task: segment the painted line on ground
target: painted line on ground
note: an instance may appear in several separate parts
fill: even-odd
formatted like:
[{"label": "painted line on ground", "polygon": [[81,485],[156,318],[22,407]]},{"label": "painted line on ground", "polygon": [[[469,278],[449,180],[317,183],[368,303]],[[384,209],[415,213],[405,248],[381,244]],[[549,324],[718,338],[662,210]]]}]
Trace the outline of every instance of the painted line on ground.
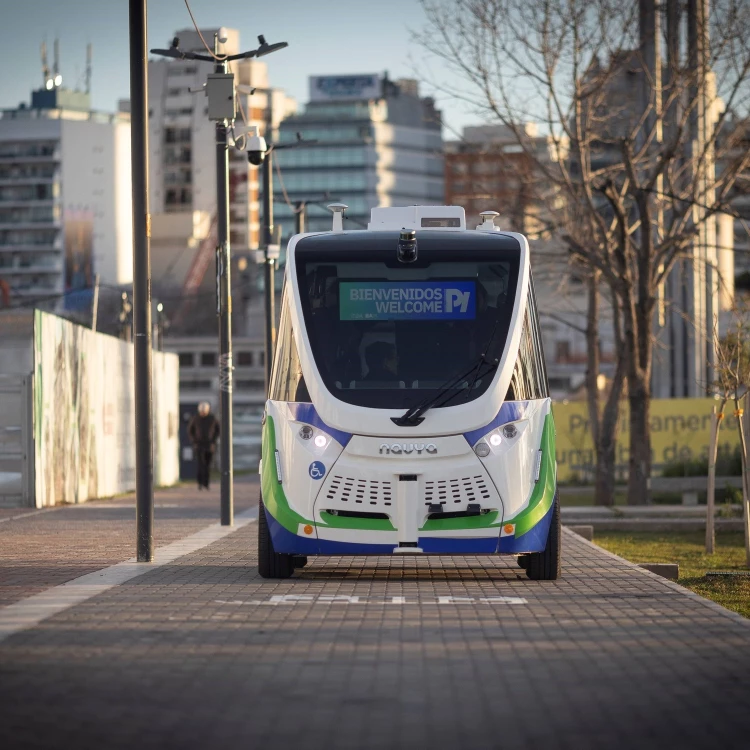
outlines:
[{"label": "painted line on ground", "polygon": [[216,604],[234,606],[261,606],[333,604],[354,605],[395,605],[399,606],[414,605],[420,606],[429,604],[438,605],[490,605],[494,604],[523,605],[528,604],[528,600],[522,597],[512,596],[492,596],[482,597],[439,595],[428,597],[415,595],[409,596],[398,596],[382,595],[378,596],[360,595],[301,595],[273,595],[263,600],[254,599],[248,600],[215,600]]},{"label": "painted line on ground", "polygon": [[0,519],[0,523],[8,522],[21,519],[35,516],[41,514],[59,510],[67,507],[71,507],[73,506],[62,505],[49,507],[35,510],[30,510],[27,512],[5,518]]},{"label": "painted line on ground", "polygon": [[155,550],[154,561],[150,563],[138,563],[134,558],[77,578],[7,606],[0,609],[0,642],[11,635],[35,626],[52,616],[81,603],[105,591],[174,561],[183,556],[199,550],[223,538],[258,518],[258,506],[237,515],[233,526],[224,526],[213,524],[189,536],[171,543]]}]

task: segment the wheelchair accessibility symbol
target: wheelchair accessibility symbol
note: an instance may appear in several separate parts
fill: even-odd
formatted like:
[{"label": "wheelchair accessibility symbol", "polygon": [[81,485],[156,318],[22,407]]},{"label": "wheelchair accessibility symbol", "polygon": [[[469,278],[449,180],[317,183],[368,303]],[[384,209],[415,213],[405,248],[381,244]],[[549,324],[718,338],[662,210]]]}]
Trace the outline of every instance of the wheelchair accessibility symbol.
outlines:
[{"label": "wheelchair accessibility symbol", "polygon": [[326,472],[325,465],[319,461],[315,461],[310,464],[309,469],[309,474],[313,479],[317,480],[322,479]]}]

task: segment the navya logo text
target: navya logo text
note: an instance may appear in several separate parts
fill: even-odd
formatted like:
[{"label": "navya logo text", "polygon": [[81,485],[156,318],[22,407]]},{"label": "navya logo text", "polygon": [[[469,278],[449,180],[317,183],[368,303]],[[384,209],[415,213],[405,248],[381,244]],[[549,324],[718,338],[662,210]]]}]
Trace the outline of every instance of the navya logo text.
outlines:
[{"label": "navya logo text", "polygon": [[380,455],[401,454],[408,455],[414,453],[420,455],[423,453],[434,455],[438,453],[437,445],[431,443],[425,444],[421,443],[399,444],[388,444],[382,443],[379,448]]},{"label": "navya logo text", "polygon": [[476,287],[473,281],[430,281],[424,282],[342,282],[340,286],[340,320],[470,320],[476,317]]}]

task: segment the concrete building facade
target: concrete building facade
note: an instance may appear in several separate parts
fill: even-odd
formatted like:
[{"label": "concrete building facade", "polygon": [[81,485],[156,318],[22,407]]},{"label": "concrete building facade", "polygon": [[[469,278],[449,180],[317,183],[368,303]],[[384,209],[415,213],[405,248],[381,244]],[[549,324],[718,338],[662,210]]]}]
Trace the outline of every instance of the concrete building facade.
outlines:
[{"label": "concrete building facade", "polygon": [[[33,98],[36,107],[21,106],[0,112],[0,276],[9,291],[11,305],[43,299],[58,300],[60,305],[87,304],[96,274],[106,284],[118,285],[132,282],[132,234],[130,148],[130,118],[126,113],[109,114],[90,111],[88,94],[53,89]],[[76,93],[76,97],[65,97],[64,93]],[[67,108],[72,104],[82,109]]]},{"label": "concrete building facade", "polygon": [[[216,173],[215,122],[208,119],[208,101],[202,89],[208,75],[215,67],[209,62],[155,58],[149,61],[149,106],[150,194],[154,240],[152,259],[155,283],[170,287],[182,287],[204,242],[212,260],[215,241]],[[296,103],[282,91],[269,86],[266,62],[250,59],[230,63],[236,86],[256,88],[255,94],[237,92],[237,125],[254,125],[271,141],[281,120],[296,109]],[[246,153],[230,148],[230,242],[233,252],[242,252],[258,246],[261,216],[258,196],[259,170],[249,165]],[[191,29],[175,32],[182,50],[206,53],[198,33]],[[241,51],[239,31],[225,28],[227,41],[219,46],[220,54],[235,54]],[[218,29],[203,29],[203,37],[211,44]]]}]

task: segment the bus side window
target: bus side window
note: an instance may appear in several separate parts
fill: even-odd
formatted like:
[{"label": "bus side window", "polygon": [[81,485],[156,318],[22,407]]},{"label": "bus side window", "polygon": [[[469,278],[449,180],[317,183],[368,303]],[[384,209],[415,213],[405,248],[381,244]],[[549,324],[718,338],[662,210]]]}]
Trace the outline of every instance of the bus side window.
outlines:
[{"label": "bus side window", "polygon": [[506,397],[506,401],[539,399],[548,397],[548,387],[537,314],[535,300],[532,287],[528,299],[524,320],[518,354],[508,391]]},{"label": "bus side window", "polygon": [[286,298],[282,302],[282,312],[277,343],[277,349],[272,372],[269,397],[273,400],[289,402],[311,402],[303,377],[300,362],[291,324],[291,319]]}]

